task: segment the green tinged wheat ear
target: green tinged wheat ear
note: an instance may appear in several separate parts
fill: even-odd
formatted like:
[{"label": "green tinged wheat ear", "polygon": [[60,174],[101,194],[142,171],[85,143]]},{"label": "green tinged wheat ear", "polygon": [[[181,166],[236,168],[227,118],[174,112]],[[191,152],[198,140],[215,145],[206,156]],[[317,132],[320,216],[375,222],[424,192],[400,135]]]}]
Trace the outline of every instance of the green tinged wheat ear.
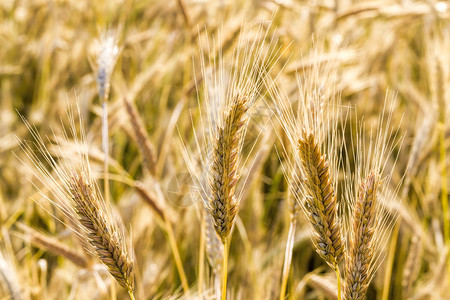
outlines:
[{"label": "green tinged wheat ear", "polygon": [[337,215],[337,210],[338,206],[327,159],[321,152],[320,146],[317,141],[313,133],[308,133],[304,130],[302,135],[298,141],[298,147],[305,176],[305,184],[307,191],[304,206],[308,214],[307,216],[312,226],[314,234],[313,240],[319,255],[334,269],[335,269],[343,257],[345,247],[342,238],[340,224]]},{"label": "green tinged wheat ear", "polygon": [[120,285],[130,291],[134,291],[134,280],[133,263],[124,250],[122,243],[117,236],[116,228],[110,226],[107,217],[103,214],[101,206],[95,190],[89,183],[84,174],[80,173],[72,175],[71,180],[68,184],[70,192],[74,205],[74,210],[80,223],[85,231],[90,244],[99,258],[107,267],[110,273],[117,281]]},{"label": "green tinged wheat ear", "polygon": [[209,203],[210,207],[209,209],[214,221],[214,228],[224,244],[230,232],[238,209],[238,202],[234,194],[235,189],[238,178],[237,170],[238,160],[239,145],[243,136],[243,126],[246,121],[246,113],[248,109],[247,97],[236,96],[224,118],[223,124],[219,124],[217,139],[214,146],[213,153],[213,162],[210,182],[211,196]]},{"label": "green tinged wheat ear", "polygon": [[350,245],[348,255],[346,259],[346,276],[344,282],[344,299],[350,300],[364,299],[371,279],[370,267],[374,252],[374,248],[373,241],[376,223],[377,192],[380,181],[380,177],[372,171],[360,185],[358,198],[355,206],[352,233],[350,241]]}]

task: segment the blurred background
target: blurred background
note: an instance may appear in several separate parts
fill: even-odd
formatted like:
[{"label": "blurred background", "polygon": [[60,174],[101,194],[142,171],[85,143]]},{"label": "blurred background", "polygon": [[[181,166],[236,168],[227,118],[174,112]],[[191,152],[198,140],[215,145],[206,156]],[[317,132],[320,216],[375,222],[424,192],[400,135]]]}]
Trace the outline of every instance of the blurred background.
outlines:
[{"label": "blurred background", "polygon": [[[183,156],[182,140],[188,147],[195,145],[193,129],[199,122],[199,103],[203,101],[201,61],[210,63],[203,53],[209,53],[209,58],[232,52],[239,40],[249,43],[254,36],[241,34],[242,22],[254,24],[272,19],[272,26],[263,25],[281,51],[271,73],[282,81],[287,95],[294,100],[299,97],[298,81],[317,65],[333,62],[339,75],[338,85],[342,104],[352,106],[369,123],[382,113],[386,94],[396,96],[391,125],[405,141],[393,150],[398,156],[392,183],[402,201],[388,208],[400,217],[384,250],[384,260],[377,265],[378,271],[368,290],[367,299],[448,299],[450,272],[448,252],[448,196],[449,138],[450,3],[446,1],[351,1],[343,0],[327,1],[263,0],[259,1],[151,0],[76,1],[64,0],[1,0],[0,5],[0,227],[0,299],[127,299],[127,294],[97,261],[87,267],[85,262],[92,259],[69,229],[56,219],[60,214],[50,203],[38,204],[45,190],[26,166],[27,159],[20,149],[20,141],[32,139],[20,115],[35,126],[41,136],[62,136],[62,128],[69,126],[65,110],[76,102],[85,128],[91,167],[99,185],[103,187],[102,103],[97,90],[97,69],[98,41],[107,32],[113,32],[118,46],[117,60],[112,72],[108,103],[110,199],[113,210],[122,220],[134,247],[136,278],[136,299],[214,298],[214,270],[202,255],[203,213],[200,201],[189,193],[191,181]],[[269,122],[271,98],[263,92],[266,101],[260,101],[254,120],[250,123],[243,152],[255,163],[242,168],[247,181],[237,185],[243,196],[234,231],[228,266],[229,299],[278,299],[290,216],[286,182],[277,151],[285,141],[276,135],[277,122]],[[335,276],[314,250],[307,221],[300,213],[297,223],[287,293],[289,299],[336,299]],[[124,99],[135,107],[155,154],[154,172],[148,172]],[[177,245],[189,287],[184,292],[173,256],[173,239]],[[55,247],[68,247],[84,262],[78,263]],[[220,50],[214,53],[198,44],[206,38]],[[159,195],[157,206],[149,195]]]}]

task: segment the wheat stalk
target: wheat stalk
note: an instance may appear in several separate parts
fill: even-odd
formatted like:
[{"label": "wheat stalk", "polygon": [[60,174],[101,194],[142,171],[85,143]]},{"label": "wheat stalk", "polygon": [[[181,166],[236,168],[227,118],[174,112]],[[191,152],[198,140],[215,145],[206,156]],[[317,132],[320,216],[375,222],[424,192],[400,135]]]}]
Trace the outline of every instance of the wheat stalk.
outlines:
[{"label": "wheat stalk", "polygon": [[403,291],[402,295],[404,299],[412,299],[414,292],[414,285],[420,271],[421,263],[422,247],[422,243],[418,234],[414,234],[411,240],[411,245],[410,243],[409,252],[405,264],[403,271],[402,287],[402,291]]}]

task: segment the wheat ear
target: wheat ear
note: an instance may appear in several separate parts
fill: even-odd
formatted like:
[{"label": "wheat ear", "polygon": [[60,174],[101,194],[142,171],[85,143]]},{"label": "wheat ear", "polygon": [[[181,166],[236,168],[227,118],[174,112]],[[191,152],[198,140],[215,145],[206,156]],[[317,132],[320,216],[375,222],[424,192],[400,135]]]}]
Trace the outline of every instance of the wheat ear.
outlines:
[{"label": "wheat ear", "polygon": [[314,234],[313,240],[319,255],[335,270],[343,257],[344,251],[344,244],[342,240],[340,224],[337,215],[337,210],[338,206],[333,186],[327,158],[321,152],[320,146],[317,141],[313,133],[308,133],[304,131],[302,136],[298,142],[298,147],[305,176],[305,184],[307,192],[304,206],[308,214],[307,216],[312,226]]},{"label": "wheat ear", "polygon": [[248,110],[248,105],[246,97],[236,96],[231,106],[224,119],[223,124],[219,125],[218,131],[218,135],[213,152],[213,159],[212,172],[210,184],[212,195],[209,202],[210,206],[210,210],[214,223],[214,227],[223,244],[225,244],[232,227],[238,208],[238,202],[234,194],[234,192],[238,178],[237,172],[239,145],[243,136],[243,126],[246,120],[246,113]]},{"label": "wheat ear", "polygon": [[352,232],[348,256],[346,260],[346,276],[344,282],[344,299],[353,300],[364,298],[371,278],[370,271],[371,262],[373,257],[374,250],[373,245],[373,239],[375,230],[376,222],[377,190],[380,182],[379,176],[372,171],[360,186],[358,199],[355,206]]},{"label": "wheat ear", "polygon": [[[91,247],[90,251],[106,265],[110,273],[122,287],[126,288],[131,298],[134,299],[134,283],[133,260],[129,255],[122,225],[113,218],[110,205],[104,201],[92,176],[87,153],[87,147],[84,129],[80,118],[80,126],[81,134],[77,133],[73,111],[69,108],[67,115],[71,126],[70,133],[76,143],[82,144],[77,148],[76,155],[68,155],[61,144],[56,141],[55,150],[60,158],[58,162],[52,156],[39,133],[23,118],[26,125],[34,139],[34,144],[37,148],[38,154],[26,143],[22,145],[22,149],[31,161],[32,166],[26,166],[36,177],[37,181],[41,182],[51,193],[57,201],[53,201],[41,191],[42,197],[53,203],[63,214],[69,218],[68,226],[82,239],[87,241]],[[64,142],[68,143],[68,132],[64,129]],[[48,163],[52,169],[52,173],[46,168],[43,162]],[[55,135],[55,141],[61,140]]]},{"label": "wheat ear", "polygon": [[107,217],[104,215],[95,190],[90,184],[83,173],[79,173],[72,176],[71,180],[68,184],[74,205],[74,209],[77,214],[79,222],[83,227],[91,245],[102,262],[107,266],[110,273],[117,281],[120,285],[132,293],[134,290],[134,282],[133,263],[121,244],[123,242],[118,239],[116,234],[117,229],[108,224]]},{"label": "wheat ear", "polygon": [[209,208],[214,224],[215,231],[220,238],[223,244],[223,257],[222,270],[223,274],[222,287],[222,300],[226,300],[227,270],[227,261],[228,257],[227,248],[227,240],[235,219],[238,209],[238,201],[234,194],[235,189],[238,178],[237,170],[240,147],[245,129],[243,128],[247,118],[246,116],[249,106],[247,98],[237,95],[231,105],[223,120],[223,123],[218,126],[218,133],[213,150],[213,160],[210,183],[211,191],[211,197],[209,203]]}]

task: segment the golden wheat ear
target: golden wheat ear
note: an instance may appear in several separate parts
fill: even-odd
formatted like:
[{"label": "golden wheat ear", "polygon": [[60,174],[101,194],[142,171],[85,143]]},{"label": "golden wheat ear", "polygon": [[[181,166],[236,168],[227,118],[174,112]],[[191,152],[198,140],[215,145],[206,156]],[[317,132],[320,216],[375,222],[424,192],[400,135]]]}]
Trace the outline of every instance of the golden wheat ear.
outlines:
[{"label": "golden wheat ear", "polygon": [[[56,142],[52,145],[56,158],[50,153],[43,139],[34,127],[24,120],[34,140],[34,146],[38,151],[34,151],[30,144],[22,144],[23,150],[30,160],[30,164],[25,164],[45,189],[49,190],[52,195],[48,197],[42,192],[43,198],[51,202],[70,220],[67,225],[73,232],[90,245],[89,251],[100,260],[108,269],[110,273],[122,287],[126,288],[132,299],[134,299],[134,276],[132,250],[127,244],[122,223],[112,215],[112,210],[109,204],[104,201],[92,176],[89,163],[87,146],[85,140],[85,135],[81,119],[79,121],[80,134],[77,132],[73,110],[69,110],[67,116],[70,123],[70,129],[68,133],[64,128],[62,139],[54,134],[53,138]],[[69,134],[80,147],[76,147],[76,155],[69,155],[65,152],[63,143],[69,143]],[[47,169],[46,164],[51,166],[52,171]]]},{"label": "golden wheat ear", "polygon": [[359,194],[354,211],[352,233],[350,243],[349,252],[346,263],[346,274],[343,291],[344,299],[364,299],[370,282],[370,266],[374,251],[373,238],[375,232],[376,220],[376,212],[378,187],[380,183],[380,177],[375,172],[371,172],[361,184],[359,190]]},{"label": "golden wheat ear", "polygon": [[73,203],[73,208],[77,215],[77,218],[89,242],[95,251],[96,255],[107,267],[110,273],[120,285],[132,293],[134,290],[134,276],[132,259],[128,255],[117,233],[119,229],[114,226],[106,215],[99,198],[95,190],[83,173],[73,174],[68,185]]},{"label": "golden wheat ear", "polygon": [[237,170],[237,166],[239,151],[239,146],[243,137],[243,126],[246,121],[246,113],[248,109],[248,103],[245,97],[236,96],[229,110],[226,114],[223,124],[219,125],[218,132],[218,137],[213,150],[213,156],[212,175],[210,180],[211,196],[209,203],[210,207],[210,212],[214,221],[214,228],[224,244],[231,230],[238,207],[238,203],[234,193],[238,177]]},{"label": "golden wheat ear", "polygon": [[[399,180],[395,189],[391,189],[391,180],[395,167],[398,154],[394,156],[394,149],[400,153],[402,138],[397,136],[395,127],[391,124],[392,114],[396,105],[395,97],[387,97],[385,101],[385,107],[380,115],[375,128],[366,129],[363,122],[355,122],[358,126],[356,139],[352,138],[356,143],[348,156],[349,160],[354,164],[351,168],[348,163],[345,171],[346,177],[344,191],[345,204],[348,204],[349,218],[346,222],[348,251],[345,264],[344,299],[364,299],[370,283],[381,264],[384,257],[383,248],[387,242],[393,226],[397,219],[397,212],[388,210],[386,204],[391,205],[398,201],[397,193],[404,176]],[[368,138],[365,137],[368,131]],[[389,165],[389,169],[385,166]]]},{"label": "golden wheat ear", "polygon": [[312,225],[314,236],[313,240],[319,255],[334,269],[342,260],[345,248],[342,239],[340,224],[337,215],[338,204],[336,198],[332,180],[329,168],[329,163],[325,155],[321,153],[320,147],[313,133],[308,133],[304,131],[302,136],[299,140],[298,147],[305,176],[305,185],[307,192],[305,199],[304,207],[308,213],[307,216],[309,221]]}]

